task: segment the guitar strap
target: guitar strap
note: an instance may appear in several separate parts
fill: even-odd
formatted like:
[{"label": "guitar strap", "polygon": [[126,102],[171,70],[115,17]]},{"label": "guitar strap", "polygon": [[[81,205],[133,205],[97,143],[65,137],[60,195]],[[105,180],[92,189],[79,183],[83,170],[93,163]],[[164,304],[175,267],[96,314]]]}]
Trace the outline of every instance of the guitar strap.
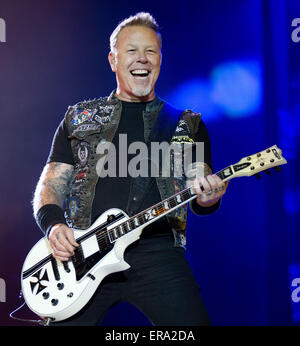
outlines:
[{"label": "guitar strap", "polygon": [[148,141],[146,142],[148,150],[148,177],[143,177],[139,176],[133,179],[131,179],[130,190],[126,212],[131,216],[136,214],[143,203],[150,189],[155,183],[155,179],[150,179],[151,168],[150,152],[151,146],[151,142],[170,142],[174,133],[183,111],[175,108],[167,103],[165,103],[162,109],[158,115],[154,124],[151,130]]}]

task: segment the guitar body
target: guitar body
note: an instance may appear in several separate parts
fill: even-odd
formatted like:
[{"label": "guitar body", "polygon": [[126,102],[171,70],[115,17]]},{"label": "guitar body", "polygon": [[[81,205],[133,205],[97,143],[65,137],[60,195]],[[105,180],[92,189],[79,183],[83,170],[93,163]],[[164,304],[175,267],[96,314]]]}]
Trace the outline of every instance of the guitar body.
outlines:
[{"label": "guitar body", "polygon": [[[139,239],[143,226],[137,228],[114,241],[105,238],[109,230],[126,221],[128,217],[124,212],[119,209],[114,208],[107,211],[100,216],[91,227],[86,230],[74,230],[74,234],[76,241],[80,243],[80,250],[82,256],[72,257],[70,261],[63,263],[53,258],[47,237],[42,238],[31,250],[27,256],[23,265],[21,278],[23,295],[27,305],[33,312],[43,318],[50,318],[54,321],[60,321],[68,318],[83,308],[93,295],[103,279],[109,274],[129,269],[130,265],[124,261],[124,251],[129,245]],[[80,257],[84,260],[81,264]],[[110,218],[115,220],[108,221]]]}]

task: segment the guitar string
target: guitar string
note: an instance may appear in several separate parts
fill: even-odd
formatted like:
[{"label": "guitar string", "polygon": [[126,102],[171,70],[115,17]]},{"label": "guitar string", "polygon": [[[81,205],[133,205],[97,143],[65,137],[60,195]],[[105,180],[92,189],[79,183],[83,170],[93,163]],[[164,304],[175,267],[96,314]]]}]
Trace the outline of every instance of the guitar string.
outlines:
[{"label": "guitar string", "polygon": [[[135,220],[137,220],[139,224],[138,226],[146,222],[144,218],[145,215],[148,211],[155,210],[154,218],[169,210],[164,207],[165,202],[172,208],[173,208],[179,204],[185,201],[194,195],[195,195],[192,191],[190,187],[181,191],[169,198],[141,212],[122,223],[113,228],[109,230],[100,232],[100,234],[96,234],[96,238],[99,246],[107,245],[107,244],[111,245],[109,234],[112,235],[112,232],[116,232],[117,235],[115,240],[127,233],[135,229]],[[220,177],[223,181],[225,178],[223,172],[228,168],[224,168],[224,169],[214,174]],[[182,201],[177,201],[177,196],[181,196],[185,199]],[[123,229],[123,233],[119,231],[117,231]],[[128,229],[128,224],[130,225],[130,229]],[[97,227],[95,230],[97,231]]]},{"label": "guitar string", "polygon": [[[196,194],[191,192],[191,188],[187,188],[168,198],[145,210],[132,217],[124,222],[109,230],[107,231],[110,232],[110,233],[117,228],[120,228],[121,225],[124,228],[127,223],[130,223],[131,228],[128,232],[132,230],[132,226],[134,225],[134,219],[136,219],[145,223],[143,219],[146,212],[156,208],[158,208],[156,211],[160,214],[154,216],[158,216],[163,212],[168,210],[170,209],[165,209],[163,205],[166,201],[170,205],[171,209],[178,205],[176,199],[178,195],[183,195],[183,196],[185,200],[191,197]],[[223,170],[216,173],[215,174],[222,178],[222,174]],[[181,201],[180,203],[184,202],[185,201]],[[107,235],[102,235],[105,236]]]},{"label": "guitar string", "polygon": [[[165,202],[168,202],[168,205],[172,208],[176,206],[177,204],[176,197],[172,196],[172,197],[162,202],[160,202],[154,206],[146,210],[127,220],[113,228],[107,231],[108,234],[109,231],[111,235],[114,232],[118,232],[116,233],[120,235],[117,238],[131,231],[135,228],[135,224],[134,219],[137,219],[141,225],[142,224],[145,223],[144,216],[149,209],[149,211],[155,209],[155,213],[154,217],[160,216],[163,213],[169,210],[170,208],[166,209],[164,206]],[[182,191],[175,195],[176,196],[180,194],[184,198],[183,202],[181,199],[180,203],[184,202],[184,201],[192,196],[192,194],[190,190],[190,188],[187,189]],[[96,235],[98,242],[102,240],[103,238],[107,238],[107,234],[105,234],[105,232],[100,232],[100,234],[96,234]],[[130,229],[128,229],[128,224],[130,225]],[[121,226],[123,230],[123,232],[121,232],[121,231]]]},{"label": "guitar string", "polygon": [[[135,229],[135,220],[137,220],[140,227],[140,224],[146,223],[147,219],[145,221],[145,214],[149,211],[155,210],[155,214],[154,217],[160,216],[160,215],[168,210],[163,206],[166,202],[170,208],[173,208],[179,204],[183,202],[195,194],[192,191],[190,187],[179,192],[173,196],[166,199],[130,218],[124,222],[109,230],[100,232],[98,235],[96,232],[96,237],[99,247],[104,246],[111,245],[111,243],[109,235],[112,235],[112,232],[116,232],[117,235],[115,240],[127,233]],[[214,174],[218,176],[223,180],[226,178],[223,173],[227,168],[227,167],[222,170]],[[81,257],[84,258],[84,256],[81,245],[80,248],[76,248],[77,252],[81,252]],[[184,198],[184,201],[177,201],[177,196],[180,196]],[[93,234],[99,229],[102,227],[95,227]],[[130,229],[128,229],[128,224],[130,225]],[[123,232],[120,232],[122,228]]]},{"label": "guitar string", "polygon": [[[113,228],[105,232],[105,230],[101,231],[96,236],[97,241],[99,245],[99,251],[103,246],[104,250],[109,245],[111,245],[109,234],[111,235],[115,230],[117,235],[115,240],[131,231],[135,229],[135,227],[146,223],[145,214],[149,211],[155,210],[155,214],[154,217],[158,217],[163,213],[183,202],[194,195],[189,187],[188,189],[183,190],[172,196],[141,212],[120,224]],[[73,264],[79,265],[85,262],[85,259],[82,247],[80,246],[74,250],[74,255],[70,258],[72,258]],[[92,232],[97,232],[98,229],[101,230],[101,226],[97,226]],[[139,225],[134,224],[136,219],[138,221]],[[167,210],[165,207],[165,202],[169,207]],[[123,230],[123,233],[119,231],[121,226]],[[180,202],[176,197],[180,196]],[[127,226],[130,225],[130,228]]]},{"label": "guitar string", "polygon": [[[156,214],[153,216],[156,217],[169,210],[164,207],[164,204],[167,202],[171,209],[177,206],[177,196],[181,196],[185,199],[179,203],[181,203],[194,195],[191,190],[191,188],[187,188],[166,199],[147,209],[139,213],[120,224],[113,228],[109,230],[103,231],[98,234],[96,232],[96,237],[99,247],[104,246],[104,248],[111,244],[109,235],[108,233],[112,234],[112,232],[116,231],[118,235],[115,240],[124,235],[135,229],[135,220],[137,220],[139,224],[137,227],[141,224],[145,223],[144,217],[148,210],[149,211],[155,209]],[[76,252],[81,251],[81,257],[84,258],[84,254],[83,253],[81,245],[79,248],[75,249]],[[222,179],[224,178],[222,174],[225,169],[214,174],[218,175]],[[120,234],[117,230],[121,230],[121,226],[124,232]],[[130,229],[128,229],[128,224],[130,225]],[[97,226],[94,230],[97,231]]]},{"label": "guitar string", "polygon": [[[100,232],[101,233],[96,234],[96,238],[100,248],[101,246],[105,248],[109,245],[111,245],[108,232],[109,232],[112,239],[112,234],[115,230],[117,236],[115,240],[120,237],[135,229],[136,225],[134,220],[137,218],[139,225],[145,223],[144,215],[149,211],[155,209],[155,217],[156,217],[169,210],[164,207],[165,202],[167,202],[171,209],[177,205],[177,196],[181,195],[184,200],[179,202],[181,203],[192,196],[190,188],[181,191],[175,195],[143,211],[113,228],[105,232],[105,230]],[[75,249],[76,255],[80,255],[81,259],[76,258],[74,255],[74,259],[76,259],[76,263],[78,264],[82,263],[81,258],[83,260],[84,256],[81,245],[79,248]],[[121,226],[123,230],[123,234],[120,230],[121,230]],[[130,229],[128,229],[128,224],[130,225]],[[97,231],[97,228],[94,230]],[[80,254],[77,253],[80,252]]]},{"label": "guitar string", "polygon": [[[158,217],[163,213],[169,210],[164,207],[165,202],[172,208],[183,202],[194,195],[191,191],[190,187],[179,192],[173,196],[143,211],[109,230],[100,232],[101,233],[96,234],[96,238],[99,245],[105,246],[110,245],[110,241],[108,242],[109,238],[115,238],[115,240],[131,231],[135,229],[136,224],[135,223],[136,219],[140,225],[145,223],[144,217],[147,211],[155,210],[155,214],[154,217]],[[177,201],[177,196],[181,196],[184,200]],[[116,238],[112,236],[115,234]],[[97,228],[94,230],[97,231]]]}]

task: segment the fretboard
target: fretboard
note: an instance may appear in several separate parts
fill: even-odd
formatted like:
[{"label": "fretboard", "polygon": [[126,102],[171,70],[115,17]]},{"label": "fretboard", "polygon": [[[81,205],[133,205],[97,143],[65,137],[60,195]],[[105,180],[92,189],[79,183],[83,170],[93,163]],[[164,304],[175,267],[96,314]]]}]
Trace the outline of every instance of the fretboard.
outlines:
[{"label": "fretboard", "polygon": [[[113,228],[108,231],[108,235],[112,243],[124,235],[132,231],[138,227],[142,226],[146,227],[146,226],[173,211],[179,207],[187,203],[197,197],[192,187],[190,187],[185,189],[149,208],[135,215],[126,221]],[[233,168],[230,166],[216,173],[223,181],[229,179],[233,174]]]}]

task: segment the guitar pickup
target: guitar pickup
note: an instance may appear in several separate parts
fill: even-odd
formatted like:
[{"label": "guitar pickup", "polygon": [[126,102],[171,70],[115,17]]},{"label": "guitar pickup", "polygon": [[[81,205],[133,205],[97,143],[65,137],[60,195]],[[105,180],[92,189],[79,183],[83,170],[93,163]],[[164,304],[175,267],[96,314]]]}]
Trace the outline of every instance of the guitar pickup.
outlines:
[{"label": "guitar pickup", "polygon": [[63,264],[63,266],[66,272],[69,273],[71,270],[70,269],[67,261],[62,262]]},{"label": "guitar pickup", "polygon": [[60,279],[60,275],[58,269],[58,267],[56,259],[52,256],[51,259],[51,263],[55,279],[55,280],[59,281]]}]

